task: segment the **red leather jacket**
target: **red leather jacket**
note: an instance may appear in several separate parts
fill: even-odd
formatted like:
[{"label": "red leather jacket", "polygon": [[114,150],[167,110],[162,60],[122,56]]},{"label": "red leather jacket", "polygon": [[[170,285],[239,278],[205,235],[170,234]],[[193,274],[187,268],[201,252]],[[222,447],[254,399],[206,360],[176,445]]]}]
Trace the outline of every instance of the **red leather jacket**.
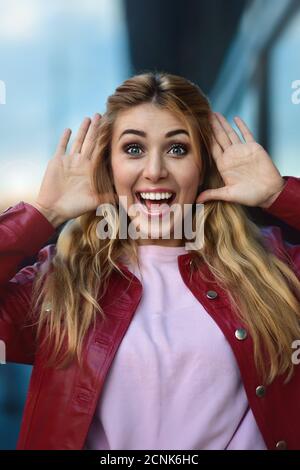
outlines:
[{"label": "red leather jacket", "polygon": [[[97,327],[87,335],[83,352],[83,366],[81,370],[75,363],[66,370],[58,370],[45,367],[41,349],[36,343],[34,326],[28,326],[26,319],[34,276],[39,269],[47,267],[55,248],[54,244],[41,248],[54,233],[54,228],[41,213],[29,204],[21,202],[0,214],[0,339],[5,340],[7,351],[7,361],[34,365],[24,412],[17,449],[82,449],[108,372],[118,348],[133,317],[142,295],[142,284],[124,266],[120,266],[132,279],[131,283],[114,270],[107,292],[101,304],[107,317],[107,323],[98,322]],[[300,449],[300,368],[296,367],[296,372],[290,383],[283,385],[283,378],[278,378],[260,394],[262,388],[254,365],[251,339],[249,335],[244,339],[237,339],[235,331],[244,326],[232,314],[226,292],[217,287],[209,271],[205,267],[205,273],[210,281],[203,282],[192,263],[192,254],[186,253],[178,257],[179,270],[186,285],[207,310],[226,337],[235,355],[250,405],[268,449]],[[287,183],[277,199],[267,211],[300,231],[300,178],[285,177]],[[278,255],[288,251],[293,260],[300,278],[300,247],[284,243],[279,227],[269,227],[261,229]],[[18,270],[25,258],[38,254],[38,260],[34,265]]]}]

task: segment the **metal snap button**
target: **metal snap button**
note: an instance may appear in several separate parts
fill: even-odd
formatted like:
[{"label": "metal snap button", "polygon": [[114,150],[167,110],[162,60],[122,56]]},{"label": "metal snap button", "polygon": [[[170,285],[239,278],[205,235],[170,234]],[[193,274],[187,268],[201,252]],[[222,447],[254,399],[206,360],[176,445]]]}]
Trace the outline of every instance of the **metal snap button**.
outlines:
[{"label": "metal snap button", "polygon": [[212,299],[214,299],[218,297],[218,293],[216,291],[210,290],[206,293],[207,298]]},{"label": "metal snap button", "polygon": [[235,337],[239,340],[243,340],[247,338],[247,331],[243,328],[238,328],[235,332]]},{"label": "metal snap button", "polygon": [[287,445],[286,441],[282,440],[280,442],[279,440],[276,444],[276,449],[279,450],[285,450],[287,449]]},{"label": "metal snap button", "polygon": [[265,396],[266,392],[266,390],[264,386],[262,385],[260,385],[256,387],[256,395],[261,398]]}]

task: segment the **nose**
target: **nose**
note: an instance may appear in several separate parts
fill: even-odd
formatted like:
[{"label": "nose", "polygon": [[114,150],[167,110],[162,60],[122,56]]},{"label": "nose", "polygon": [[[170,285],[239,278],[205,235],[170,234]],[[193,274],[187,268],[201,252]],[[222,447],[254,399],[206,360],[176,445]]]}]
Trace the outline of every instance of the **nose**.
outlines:
[{"label": "nose", "polygon": [[165,164],[164,160],[159,153],[154,153],[156,154],[149,155],[149,156],[145,162],[143,173],[144,178],[148,179],[152,181],[157,181],[162,178],[166,178],[168,175],[168,171]]}]

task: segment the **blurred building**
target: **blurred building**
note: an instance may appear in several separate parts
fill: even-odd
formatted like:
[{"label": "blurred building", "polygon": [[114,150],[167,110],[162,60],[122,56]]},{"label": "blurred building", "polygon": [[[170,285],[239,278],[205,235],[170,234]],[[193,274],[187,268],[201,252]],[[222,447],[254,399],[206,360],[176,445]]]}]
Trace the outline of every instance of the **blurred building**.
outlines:
[{"label": "blurred building", "polygon": [[[0,211],[22,200],[29,202],[36,196],[48,161],[54,153],[59,137],[66,127],[71,127],[75,133],[83,118],[103,111],[107,96],[131,73],[123,0],[76,0],[68,1],[54,0],[47,2],[40,0],[0,0],[0,166]],[[31,367],[14,364],[0,365],[0,449],[15,449]]]},{"label": "blurred building", "polygon": [[[225,114],[230,121],[237,115],[241,116],[248,124],[254,134],[257,141],[265,147],[282,175],[291,175],[300,177],[299,141],[300,135],[299,119],[300,115],[300,62],[299,58],[300,44],[300,2],[296,0],[280,0],[276,2],[261,0],[255,0],[249,3],[241,19],[237,32],[222,66],[210,95],[211,100],[215,108]],[[264,212],[256,208],[246,208],[249,214],[255,222],[264,225],[276,224],[282,228],[285,239],[292,243],[299,243],[299,236],[297,232],[275,218],[267,216]]]}]

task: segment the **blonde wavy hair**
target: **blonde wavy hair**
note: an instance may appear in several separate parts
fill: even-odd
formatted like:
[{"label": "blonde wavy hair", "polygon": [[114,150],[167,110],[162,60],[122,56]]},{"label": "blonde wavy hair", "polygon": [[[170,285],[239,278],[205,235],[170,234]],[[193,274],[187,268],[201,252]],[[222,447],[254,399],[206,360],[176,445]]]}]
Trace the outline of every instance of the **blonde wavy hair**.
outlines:
[{"label": "blonde wavy hair", "polygon": [[[277,375],[287,374],[286,382],[292,377],[294,367],[291,360],[291,344],[300,334],[299,320],[300,305],[299,301],[300,283],[293,270],[292,260],[285,254],[279,257],[269,249],[260,230],[249,218],[241,205],[222,201],[211,201],[206,203],[202,220],[204,224],[204,247],[193,252],[199,271],[203,261],[215,277],[216,281],[228,294],[234,313],[242,320],[253,340],[255,365],[265,383],[271,383]],[[99,218],[94,210],[67,222],[60,233],[49,269],[38,274],[35,280],[32,310],[37,315],[37,338],[43,337],[42,346],[48,346],[47,363],[59,367],[66,367],[72,360],[80,360],[84,340],[88,330],[94,326],[98,315],[105,317],[100,301],[104,294],[113,270],[119,269],[116,263],[121,255],[128,255],[132,262],[138,263],[136,242],[130,238],[121,240],[117,236],[102,240],[96,235]],[[143,73],[130,78],[118,87],[112,95],[108,97],[106,111],[102,116],[93,159],[94,163],[92,179],[95,191],[107,202],[107,195],[111,195],[117,211],[118,204],[114,189],[110,159],[113,127],[119,112],[144,103],[151,103],[175,113],[185,122],[190,133],[196,153],[202,161],[202,190],[220,187],[224,184],[211,155],[212,128],[209,119],[211,110],[209,101],[197,85],[181,77],[165,73]],[[110,221],[114,227],[114,234],[118,233],[118,219]],[[193,219],[194,227],[199,226]],[[47,310],[50,302],[52,309]]]}]

